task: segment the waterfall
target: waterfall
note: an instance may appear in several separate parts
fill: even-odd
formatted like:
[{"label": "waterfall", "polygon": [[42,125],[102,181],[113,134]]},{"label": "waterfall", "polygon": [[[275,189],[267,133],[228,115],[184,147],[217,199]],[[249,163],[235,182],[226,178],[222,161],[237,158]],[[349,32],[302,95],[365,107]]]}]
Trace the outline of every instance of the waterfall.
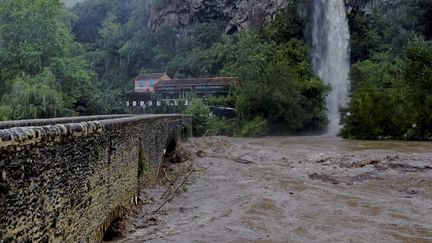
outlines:
[{"label": "waterfall", "polygon": [[348,77],[350,66],[350,46],[349,42],[350,36],[345,4],[345,0],[312,0],[312,17],[311,21],[312,27],[311,32],[312,50],[312,62],[315,74],[319,76],[323,81],[331,86],[332,90],[327,99],[327,112],[329,123],[327,135],[337,135],[340,130],[340,117],[339,108],[345,106],[348,101],[349,82]]}]

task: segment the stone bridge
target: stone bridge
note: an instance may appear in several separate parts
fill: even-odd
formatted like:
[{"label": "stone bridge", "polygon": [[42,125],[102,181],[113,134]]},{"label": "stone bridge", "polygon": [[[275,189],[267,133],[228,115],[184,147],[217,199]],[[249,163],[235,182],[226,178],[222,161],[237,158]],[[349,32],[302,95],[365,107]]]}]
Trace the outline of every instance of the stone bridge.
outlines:
[{"label": "stone bridge", "polygon": [[140,116],[120,115],[118,116],[101,116],[1,122],[0,124],[0,151],[0,242],[100,242],[106,230],[112,221],[119,217],[136,202],[140,187],[147,181],[158,176],[164,154],[175,149],[177,143],[191,134],[191,117],[179,115],[154,115]]}]

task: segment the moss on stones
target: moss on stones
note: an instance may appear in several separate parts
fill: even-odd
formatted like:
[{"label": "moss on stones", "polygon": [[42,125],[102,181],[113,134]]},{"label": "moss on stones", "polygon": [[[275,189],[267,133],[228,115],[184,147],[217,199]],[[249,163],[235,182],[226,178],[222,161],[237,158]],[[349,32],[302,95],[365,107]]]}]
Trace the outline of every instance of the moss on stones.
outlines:
[{"label": "moss on stones", "polygon": [[138,164],[139,166],[138,170],[139,178],[142,180],[145,176],[150,170],[150,167],[148,158],[144,150],[142,148],[139,152],[139,160]]}]

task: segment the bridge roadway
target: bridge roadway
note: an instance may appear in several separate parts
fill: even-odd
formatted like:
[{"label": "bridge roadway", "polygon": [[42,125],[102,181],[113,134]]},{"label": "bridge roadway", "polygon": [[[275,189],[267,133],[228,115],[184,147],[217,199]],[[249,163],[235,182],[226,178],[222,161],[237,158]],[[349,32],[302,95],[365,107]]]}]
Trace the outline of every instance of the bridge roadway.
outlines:
[{"label": "bridge roadway", "polygon": [[164,154],[168,150],[173,150],[178,142],[191,135],[191,116],[179,115],[146,115],[142,116],[122,115],[96,116],[0,122],[0,151],[0,242],[100,242],[104,233],[111,222],[122,215],[126,209],[132,206],[141,186],[147,181],[158,176]]}]

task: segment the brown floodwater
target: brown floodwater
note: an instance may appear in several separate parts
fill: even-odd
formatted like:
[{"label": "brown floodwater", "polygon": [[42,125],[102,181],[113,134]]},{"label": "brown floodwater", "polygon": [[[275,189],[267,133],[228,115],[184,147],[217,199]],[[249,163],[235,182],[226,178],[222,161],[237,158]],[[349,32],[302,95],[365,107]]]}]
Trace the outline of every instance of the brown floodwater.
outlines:
[{"label": "brown floodwater", "polygon": [[137,214],[129,220],[128,232],[117,242],[325,242],[432,242],[432,143],[424,142],[377,141],[351,141],[331,137],[273,137],[258,139],[227,138],[221,137],[194,139],[186,146],[199,156],[193,157],[193,164],[197,169],[187,184],[184,193],[178,195],[157,214],[151,214],[163,202],[159,199],[163,188],[146,189],[142,194],[143,205]]}]

